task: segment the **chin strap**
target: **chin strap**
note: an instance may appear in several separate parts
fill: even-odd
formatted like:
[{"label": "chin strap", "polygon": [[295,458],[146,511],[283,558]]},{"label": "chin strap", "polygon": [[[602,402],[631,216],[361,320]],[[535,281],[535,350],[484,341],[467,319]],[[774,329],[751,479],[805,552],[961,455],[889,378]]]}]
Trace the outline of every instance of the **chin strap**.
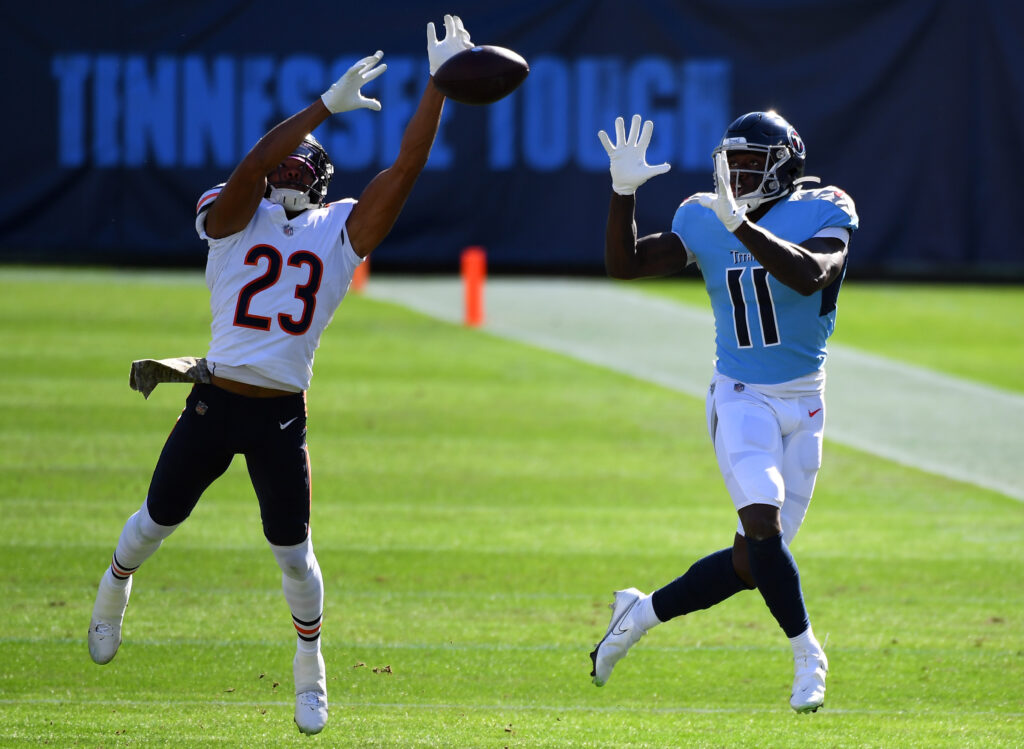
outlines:
[{"label": "chin strap", "polygon": [[735,198],[737,204],[746,206],[749,210],[753,211],[759,206],[767,200],[774,200],[789,194],[808,185],[821,183],[820,177],[814,176],[806,176],[794,180],[792,189],[785,193],[767,198],[761,195],[743,196]]},{"label": "chin strap", "polygon": [[741,196],[735,198],[735,202],[740,206],[742,206],[751,211],[755,210],[766,199],[761,195],[754,195],[750,196]]},{"label": "chin strap", "polygon": [[287,210],[298,211],[304,210],[310,207],[309,193],[303,191],[287,188],[281,188],[271,187],[270,192],[267,199],[282,206]]}]

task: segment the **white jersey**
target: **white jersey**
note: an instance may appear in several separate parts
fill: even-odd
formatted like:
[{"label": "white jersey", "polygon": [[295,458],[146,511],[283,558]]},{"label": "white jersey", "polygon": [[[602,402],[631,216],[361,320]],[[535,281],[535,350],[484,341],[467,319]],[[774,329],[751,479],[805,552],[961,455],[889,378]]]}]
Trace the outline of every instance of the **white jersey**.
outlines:
[{"label": "white jersey", "polygon": [[262,199],[249,224],[242,231],[216,240],[205,233],[206,212],[221,190],[221,185],[204,193],[197,206],[196,230],[210,244],[205,278],[211,294],[211,342],[206,358],[212,371],[230,379],[292,391],[304,391],[310,386],[314,356],[322,335],[346,293],[355,269],[363,261],[352,248],[344,225],[356,201],[348,199],[305,211],[289,220],[283,207]]}]

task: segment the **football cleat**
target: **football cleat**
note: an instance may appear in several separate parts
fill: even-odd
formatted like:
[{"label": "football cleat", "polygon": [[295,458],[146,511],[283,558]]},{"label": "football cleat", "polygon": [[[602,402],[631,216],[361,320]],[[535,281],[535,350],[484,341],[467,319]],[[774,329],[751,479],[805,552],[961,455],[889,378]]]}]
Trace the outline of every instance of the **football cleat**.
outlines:
[{"label": "football cleat", "polygon": [[612,610],[611,620],[605,635],[590,654],[593,665],[591,674],[593,683],[600,688],[607,682],[616,663],[626,655],[628,650],[646,633],[634,620],[633,613],[637,604],[649,596],[634,587],[614,592],[614,602],[609,606]]},{"label": "football cleat", "polygon": [[792,708],[799,713],[814,712],[824,705],[825,688],[825,680],[828,668],[828,662],[823,650],[805,651],[794,658],[795,672],[793,687],[790,703]]},{"label": "football cleat", "polygon": [[326,690],[326,675],[324,661],[321,652],[311,653],[297,652],[293,662],[296,698],[294,720],[300,731],[306,734],[316,734],[323,730],[328,719],[328,706]]},{"label": "football cleat", "polygon": [[132,577],[128,577],[126,585],[122,588],[112,585],[109,574],[104,574],[98,589],[88,633],[88,646],[91,658],[97,664],[106,664],[114,658],[121,643],[121,635],[123,619],[132,588]]}]

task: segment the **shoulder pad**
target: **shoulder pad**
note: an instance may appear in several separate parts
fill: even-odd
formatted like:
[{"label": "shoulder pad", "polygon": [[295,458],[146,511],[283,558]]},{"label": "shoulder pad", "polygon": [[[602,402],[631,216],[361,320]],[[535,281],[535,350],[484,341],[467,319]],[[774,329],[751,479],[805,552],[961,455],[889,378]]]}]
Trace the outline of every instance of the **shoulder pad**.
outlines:
[{"label": "shoulder pad", "polygon": [[832,203],[843,209],[852,208],[853,203],[852,198],[840,188],[831,185],[825,187],[809,189],[800,189],[794,192],[791,197],[792,200],[802,201],[821,200]]},{"label": "shoulder pad", "polygon": [[196,214],[199,215],[210,207],[226,183],[221,183],[203,193],[199,199],[196,206]]},{"label": "shoulder pad", "polygon": [[859,224],[859,220],[853,199],[843,190],[833,185],[807,190],[798,190],[790,196],[789,200],[814,202],[819,203],[819,207],[824,210],[835,210],[845,216],[850,228],[856,229]]}]

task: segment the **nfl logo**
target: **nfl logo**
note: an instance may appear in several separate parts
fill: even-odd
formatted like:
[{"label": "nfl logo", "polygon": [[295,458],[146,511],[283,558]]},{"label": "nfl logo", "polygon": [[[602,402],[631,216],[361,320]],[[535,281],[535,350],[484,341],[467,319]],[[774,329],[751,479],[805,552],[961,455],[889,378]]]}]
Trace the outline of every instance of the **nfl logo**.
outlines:
[{"label": "nfl logo", "polygon": [[291,237],[294,233],[294,228],[290,224],[286,224],[283,228],[285,235]]},{"label": "nfl logo", "polygon": [[200,401],[198,401],[195,407],[195,411],[198,415],[203,416],[207,412],[208,408],[207,403]]}]

